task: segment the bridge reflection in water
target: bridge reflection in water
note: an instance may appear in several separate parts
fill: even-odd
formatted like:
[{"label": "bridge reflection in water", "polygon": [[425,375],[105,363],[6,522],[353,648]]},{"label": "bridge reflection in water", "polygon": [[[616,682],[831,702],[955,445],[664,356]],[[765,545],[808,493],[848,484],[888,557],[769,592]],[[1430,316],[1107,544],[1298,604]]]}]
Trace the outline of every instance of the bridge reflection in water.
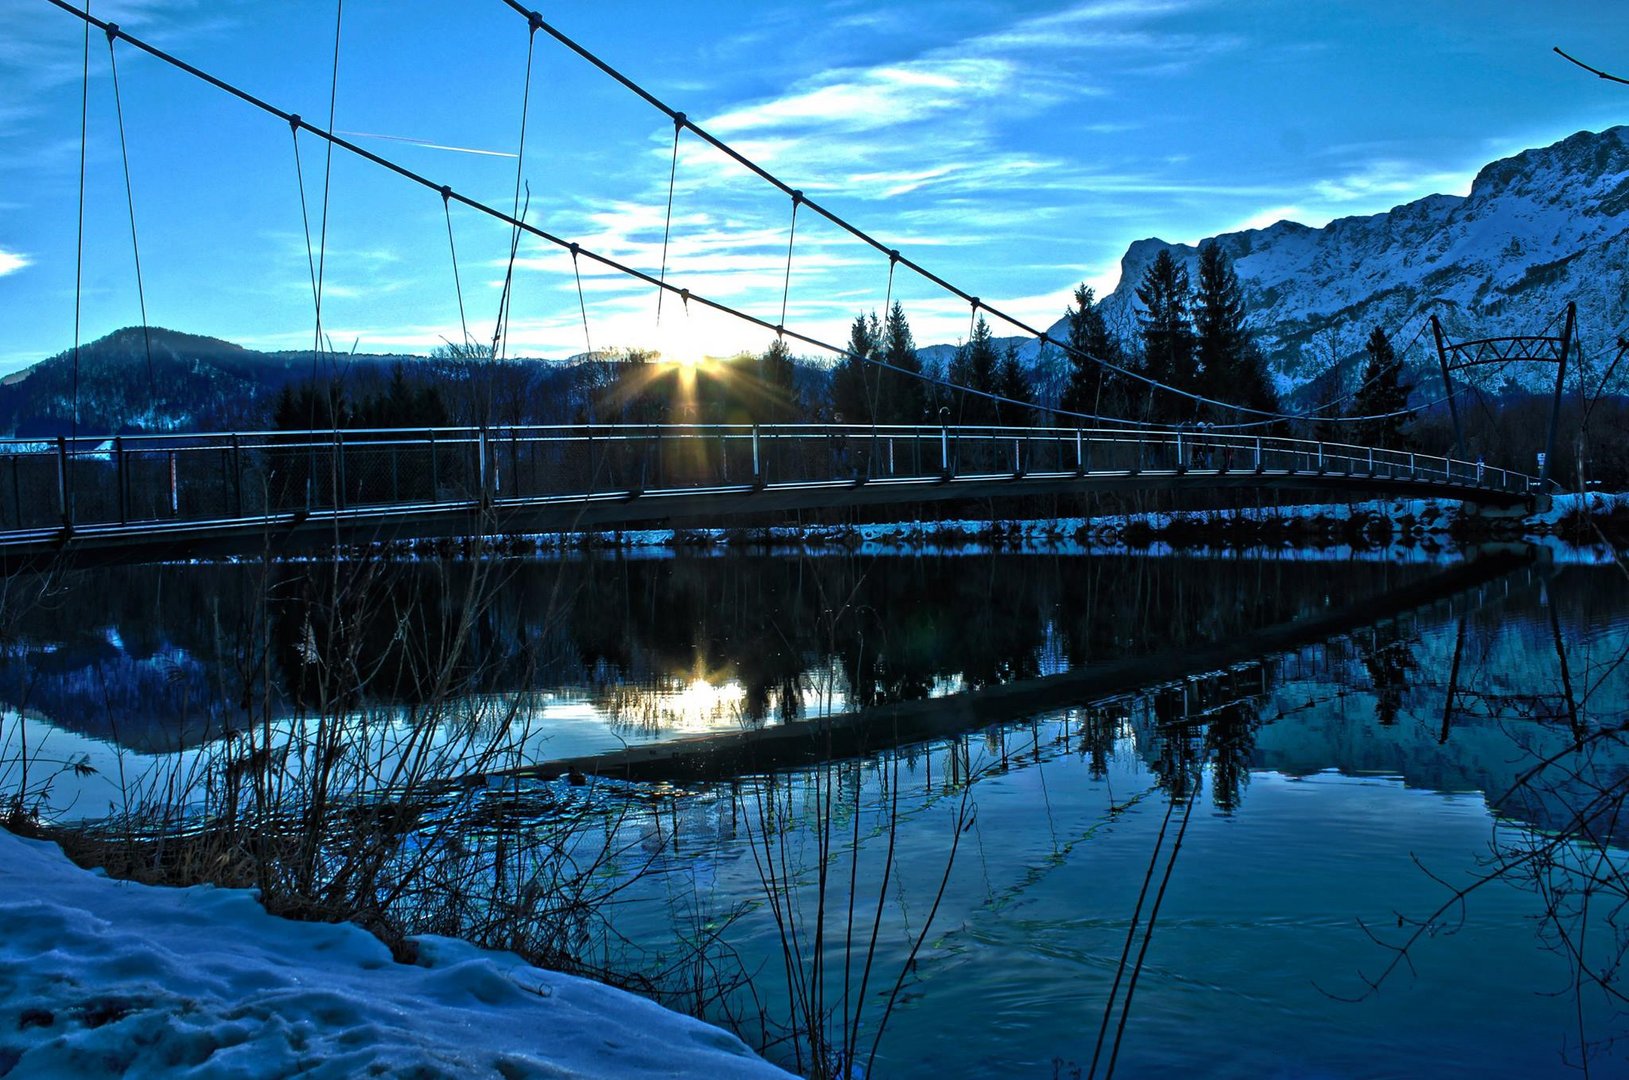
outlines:
[{"label": "bridge reflection in water", "polygon": [[1534,499],[1538,481],[1525,474],[1444,457],[1354,445],[1193,429],[1136,430],[1044,427],[811,425],[589,425],[193,433],[0,442],[0,556],[14,562],[70,550],[181,553],[191,550],[251,550],[269,542],[298,546],[416,537],[512,533],[627,525],[682,516],[728,524],[742,515],[817,508],[928,502],[948,499],[1116,491],[1224,488],[1297,489],[1342,496],[1352,493],[1431,495],[1499,509],[1522,506]]}]

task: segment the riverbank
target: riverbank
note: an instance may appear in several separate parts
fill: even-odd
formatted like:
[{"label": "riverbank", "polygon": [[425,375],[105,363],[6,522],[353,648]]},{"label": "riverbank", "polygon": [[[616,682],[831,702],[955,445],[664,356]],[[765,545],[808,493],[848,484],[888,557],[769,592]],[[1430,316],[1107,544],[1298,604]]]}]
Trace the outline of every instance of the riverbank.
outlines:
[{"label": "riverbank", "polygon": [[1550,547],[1563,555],[1570,550],[1591,562],[1612,561],[1615,552],[1629,546],[1629,494],[1556,495],[1546,512],[1524,516],[1479,516],[1452,499],[1388,499],[1350,503],[1198,510],[1161,510],[1101,515],[1011,519],[1002,517],[719,528],[664,528],[521,534],[482,538],[439,538],[384,542],[352,549],[352,554],[405,558],[452,558],[494,554],[520,557],[600,551],[643,552],[698,552],[746,549],[775,553],[830,551],[878,554],[925,550],[1043,551],[1064,554],[1154,553],[1171,551],[1318,552],[1346,557],[1369,555],[1405,561],[1428,561],[1490,542],[1522,542]]}]

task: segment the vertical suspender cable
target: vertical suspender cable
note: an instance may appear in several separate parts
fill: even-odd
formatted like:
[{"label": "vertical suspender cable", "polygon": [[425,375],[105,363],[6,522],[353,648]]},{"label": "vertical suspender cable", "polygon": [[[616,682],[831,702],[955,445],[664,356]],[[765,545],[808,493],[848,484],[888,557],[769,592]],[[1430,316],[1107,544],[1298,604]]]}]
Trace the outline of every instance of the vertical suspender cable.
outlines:
[{"label": "vertical suspender cable", "polygon": [[[72,398],[71,433],[76,439],[79,420],[79,382],[81,322],[83,282],[86,161],[88,136],[88,89],[89,45],[91,24],[87,21],[85,27],[82,84],[81,138],[79,170],[74,321],[74,346],[72,376]],[[88,0],[85,8],[88,15],[90,5]]]},{"label": "vertical suspender cable", "polygon": [[792,196],[792,211],[790,224],[785,274],[783,284],[783,296],[780,317],[779,326],[784,328],[788,306],[790,277],[798,209],[803,200],[802,191],[793,191]]},{"label": "vertical suspender cable", "polygon": [[[327,226],[330,201],[333,143],[329,141],[326,145],[322,210],[315,277],[315,344],[313,364],[322,348],[322,297],[325,267]],[[343,0],[337,0],[335,29],[331,73],[330,102],[328,129],[333,131],[337,102],[337,82],[343,11]]]},{"label": "vertical suspender cable", "polygon": [[589,323],[586,311],[586,303],[580,274],[578,245],[572,243],[571,250],[573,268],[585,337],[585,346],[588,354],[592,359],[593,349],[589,328]]},{"label": "vertical suspender cable", "polygon": [[533,13],[530,26],[522,96],[522,113],[517,155],[516,173],[511,217],[516,223],[512,228],[510,249],[505,277],[500,297],[500,307],[492,341],[491,355],[493,359],[499,358],[501,349],[506,348],[506,332],[511,308],[514,267],[522,232],[519,222],[524,218],[521,209],[521,194],[523,182],[524,158],[529,110],[529,96],[535,45],[535,34],[541,23],[540,17]]},{"label": "vertical suspender cable", "polygon": [[470,339],[461,284],[461,279],[450,213],[451,188],[443,184],[440,190],[442,198],[454,278],[461,326],[460,356],[464,356],[470,344]]},{"label": "vertical suspender cable", "polygon": [[[679,113],[674,116],[674,133],[670,166],[670,173],[659,276],[658,281],[656,323],[660,325],[663,299],[666,291],[664,287],[672,219],[675,189],[677,153],[680,136],[684,128],[685,118],[683,113]],[[573,258],[575,267],[576,257],[574,252]]]},{"label": "vertical suspender cable", "polygon": [[156,387],[148,317],[146,307],[133,195],[133,188],[122,109],[122,100],[114,44],[117,34],[116,24],[106,34],[107,38],[120,146],[129,214],[134,264],[148,379],[150,409],[156,408]]}]

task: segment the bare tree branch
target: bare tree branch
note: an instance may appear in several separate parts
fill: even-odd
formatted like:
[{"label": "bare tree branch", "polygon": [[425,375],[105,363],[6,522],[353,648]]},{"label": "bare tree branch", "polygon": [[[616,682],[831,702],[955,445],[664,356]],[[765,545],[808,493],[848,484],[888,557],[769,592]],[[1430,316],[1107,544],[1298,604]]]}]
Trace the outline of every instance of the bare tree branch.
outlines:
[{"label": "bare tree branch", "polygon": [[1568,61],[1581,68],[1594,74],[1602,79],[1622,84],[1629,85],[1629,79],[1618,77],[1584,63],[1557,47],[1553,47],[1553,51]]}]

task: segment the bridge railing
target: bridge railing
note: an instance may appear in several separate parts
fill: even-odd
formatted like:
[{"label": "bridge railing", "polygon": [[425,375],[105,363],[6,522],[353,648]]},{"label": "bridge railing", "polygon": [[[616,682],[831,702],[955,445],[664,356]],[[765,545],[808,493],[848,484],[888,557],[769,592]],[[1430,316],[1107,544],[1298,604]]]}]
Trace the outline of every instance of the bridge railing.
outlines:
[{"label": "bridge railing", "polygon": [[1528,492],[1536,481],[1524,474],[1434,455],[1287,438],[1215,433],[1199,429],[1135,430],[1108,428],[824,424],[610,425],[567,425],[153,434],[0,441],[0,532],[167,521],[236,520],[282,513],[396,506],[480,505],[550,498],[636,496],[642,492],[868,482],[931,482],[957,478],[1094,475],[1316,474],[1441,483],[1512,493]]}]

